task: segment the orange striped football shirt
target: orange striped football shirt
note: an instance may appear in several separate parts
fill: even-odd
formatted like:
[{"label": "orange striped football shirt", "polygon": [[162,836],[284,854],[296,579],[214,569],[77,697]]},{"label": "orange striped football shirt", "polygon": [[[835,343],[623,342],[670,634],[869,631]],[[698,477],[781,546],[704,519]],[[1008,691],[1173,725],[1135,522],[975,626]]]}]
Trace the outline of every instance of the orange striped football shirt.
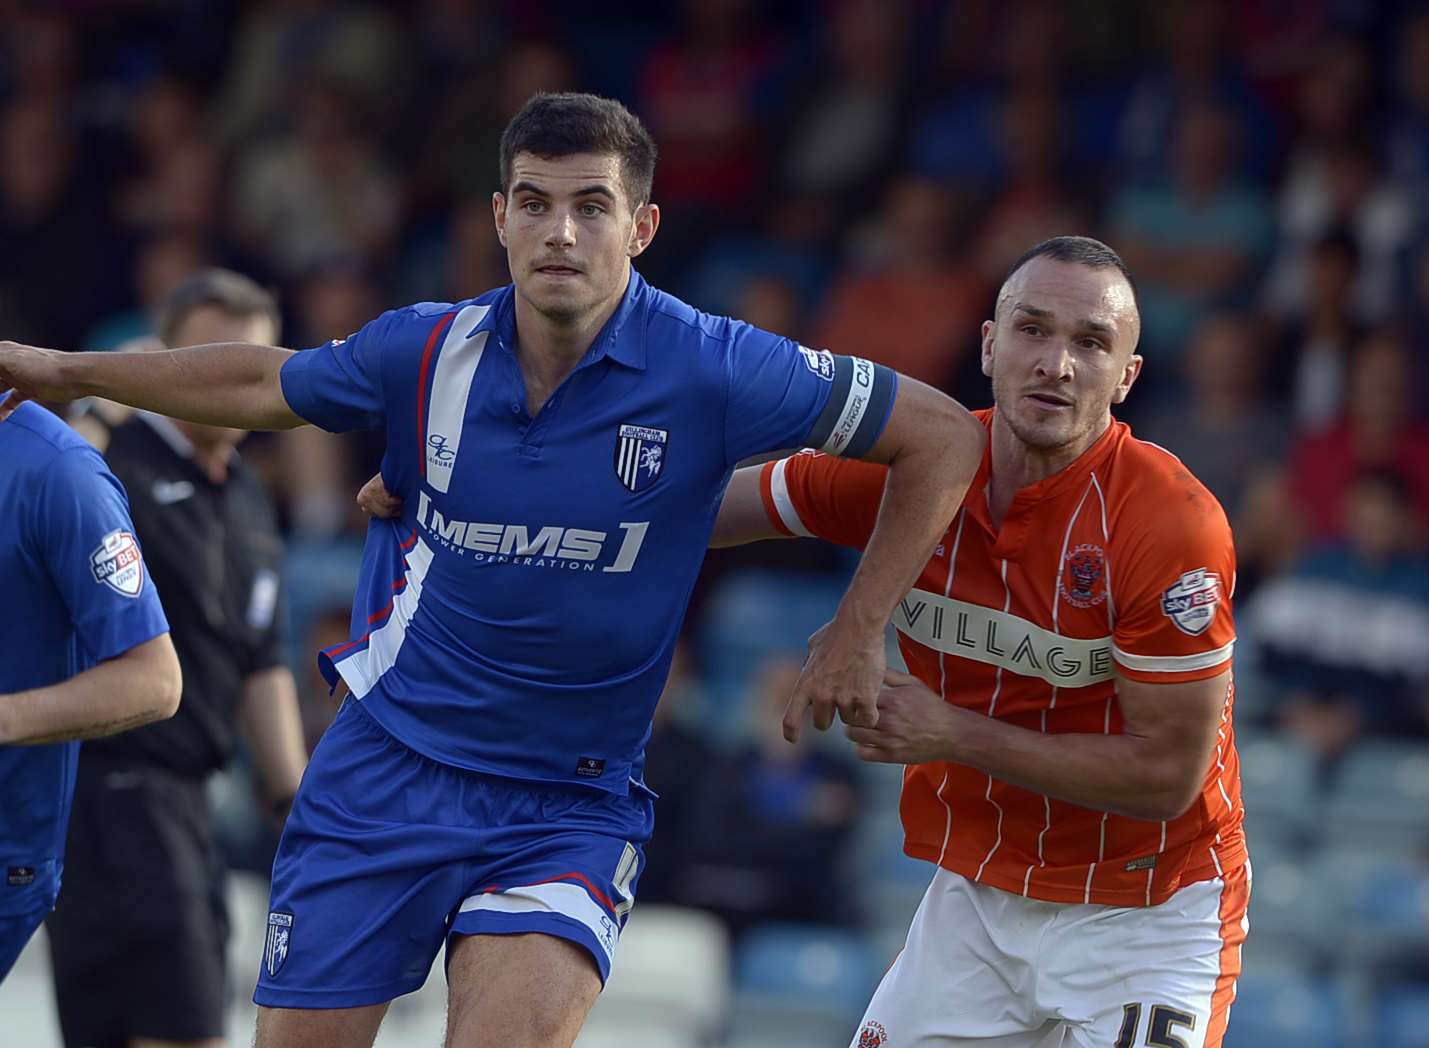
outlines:
[{"label": "orange striped football shirt", "polygon": [[[1117,422],[1068,468],[1018,492],[1000,528],[993,526],[986,500],[991,451],[918,581],[892,616],[909,671],[951,703],[1043,733],[1118,733],[1124,727],[1116,699],[1116,679],[1170,683],[1212,678],[1230,667],[1235,638],[1230,602],[1236,568],[1230,529],[1219,503],[1172,454],[1133,437],[1127,425]],[[1223,875],[1245,863],[1238,762],[1232,727],[1232,684],[1198,801],[1177,819],[1154,823],[1087,809],[1011,785],[972,767],[942,761],[905,767],[900,809],[907,853],[984,884],[1049,902],[1152,906],[1182,885]],[[760,483],[769,520],[785,534],[810,535],[862,549],[872,531],[883,494],[886,467],[806,452],[764,465]],[[992,411],[976,413],[990,429]]]}]

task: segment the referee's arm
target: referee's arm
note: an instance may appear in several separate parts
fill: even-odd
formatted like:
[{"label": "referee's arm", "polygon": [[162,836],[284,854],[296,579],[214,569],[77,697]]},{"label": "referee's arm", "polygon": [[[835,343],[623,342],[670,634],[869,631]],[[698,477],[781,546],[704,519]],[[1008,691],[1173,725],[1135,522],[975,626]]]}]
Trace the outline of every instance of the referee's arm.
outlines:
[{"label": "referee's arm", "polygon": [[239,708],[240,723],[261,777],[269,807],[275,814],[284,815],[296,792],[306,764],[307,756],[295,683],[291,673],[285,666],[275,666],[254,672],[245,678]]}]

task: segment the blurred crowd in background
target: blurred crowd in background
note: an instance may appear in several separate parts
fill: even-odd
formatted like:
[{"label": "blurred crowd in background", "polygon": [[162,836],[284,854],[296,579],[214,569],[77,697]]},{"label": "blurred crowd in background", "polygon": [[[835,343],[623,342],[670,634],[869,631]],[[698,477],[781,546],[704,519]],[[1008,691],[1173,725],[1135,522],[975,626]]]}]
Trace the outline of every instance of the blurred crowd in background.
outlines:
[{"label": "blurred crowd in background", "polygon": [[[0,0],[0,335],[64,349],[132,350],[152,337],[152,305],[195,266],[227,265],[279,290],[290,348],[346,336],[380,311],[415,300],[462,300],[510,280],[489,218],[501,128],[533,91],[579,89],[620,97],[646,121],[662,150],[654,186],[662,230],[638,268],[656,284],[711,312],[730,313],[810,345],[877,359],[981,408],[991,400],[978,360],[979,327],[1011,262],[1032,243],[1061,232],[1097,235],[1122,253],[1140,284],[1145,372],[1118,417],[1179,456],[1223,503],[1237,536],[1237,705],[1255,881],[1246,979],[1232,1024],[1233,1043],[1278,1043],[1253,1031],[1295,1029],[1299,1044],[1398,1043],[1392,1031],[1429,1025],[1429,412],[1429,9],[1412,3],[1324,0],[1142,3],[1135,0],[686,0],[668,5],[482,0],[220,2],[87,0],[31,5]],[[775,921],[857,932],[876,972],[892,956],[930,868],[898,856],[895,771],[858,767],[836,737],[791,750],[776,726],[808,633],[829,616],[853,556],[805,542],[711,554],[650,748],[649,781],[665,798],[640,897],[717,912],[739,942]],[[348,605],[365,524],[352,499],[382,454],[380,434],[337,438],[305,430],[246,443],[279,502],[289,545],[290,639],[311,743],[334,712],[311,651],[347,637]],[[234,864],[263,869],[270,834],[231,791]]]}]

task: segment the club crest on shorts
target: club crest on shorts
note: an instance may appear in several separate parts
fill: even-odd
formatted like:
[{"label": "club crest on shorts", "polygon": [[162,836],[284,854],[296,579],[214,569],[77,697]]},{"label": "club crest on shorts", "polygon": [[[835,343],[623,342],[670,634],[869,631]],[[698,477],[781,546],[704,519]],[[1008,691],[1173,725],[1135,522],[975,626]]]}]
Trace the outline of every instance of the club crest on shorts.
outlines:
[{"label": "club crest on shorts", "polygon": [[1102,547],[1091,544],[1080,544],[1068,550],[1064,557],[1063,570],[1060,582],[1060,595],[1063,600],[1074,607],[1087,608],[1099,605],[1106,600],[1105,567],[1105,555]]},{"label": "club crest on shorts", "polygon": [[619,428],[614,460],[615,470],[622,484],[631,492],[641,492],[654,483],[664,470],[668,438],[668,430],[623,423]]},{"label": "club crest on shorts", "polygon": [[142,592],[144,577],[141,552],[132,533],[122,529],[116,529],[103,536],[101,545],[90,554],[90,567],[96,582],[105,584],[122,596],[135,598]]},{"label": "club crest on shorts", "polygon": [[264,951],[264,967],[270,978],[276,976],[283,967],[289,953],[291,932],[293,923],[293,914],[279,912],[270,912],[268,916],[268,925]]},{"label": "club crest on shorts", "polygon": [[857,1048],[887,1048],[888,1044],[886,1029],[879,1023],[872,1021],[868,1021],[860,1028]]},{"label": "club crest on shorts", "polygon": [[1203,568],[1183,573],[1177,582],[1162,593],[1162,611],[1182,632],[1195,636],[1202,634],[1212,624],[1221,595],[1219,576]]}]

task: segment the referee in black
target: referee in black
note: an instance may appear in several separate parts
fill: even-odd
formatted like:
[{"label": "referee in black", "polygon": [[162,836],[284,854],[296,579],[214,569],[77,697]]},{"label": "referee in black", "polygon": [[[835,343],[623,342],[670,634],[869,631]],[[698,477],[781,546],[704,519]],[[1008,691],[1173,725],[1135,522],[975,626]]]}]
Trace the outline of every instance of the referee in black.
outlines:
[{"label": "referee in black", "polygon": [[[223,1048],[228,922],[224,898],[224,867],[216,845],[204,782],[229,761],[241,725],[262,780],[268,809],[281,817],[296,791],[306,760],[295,685],[279,650],[283,600],[280,573],[281,546],[273,508],[264,488],[234,450],[245,432],[188,423],[140,412],[114,429],[106,452],[107,463],[129,491],[133,519],[167,616],[185,679],[179,715],[170,720],[85,746],[80,758],[62,892],[48,924],[59,1014],[67,1048]],[[161,308],[157,333],[168,347],[227,341],[277,343],[279,314],[273,296],[252,281],[231,271],[211,269],[192,276],[174,290]]]}]

